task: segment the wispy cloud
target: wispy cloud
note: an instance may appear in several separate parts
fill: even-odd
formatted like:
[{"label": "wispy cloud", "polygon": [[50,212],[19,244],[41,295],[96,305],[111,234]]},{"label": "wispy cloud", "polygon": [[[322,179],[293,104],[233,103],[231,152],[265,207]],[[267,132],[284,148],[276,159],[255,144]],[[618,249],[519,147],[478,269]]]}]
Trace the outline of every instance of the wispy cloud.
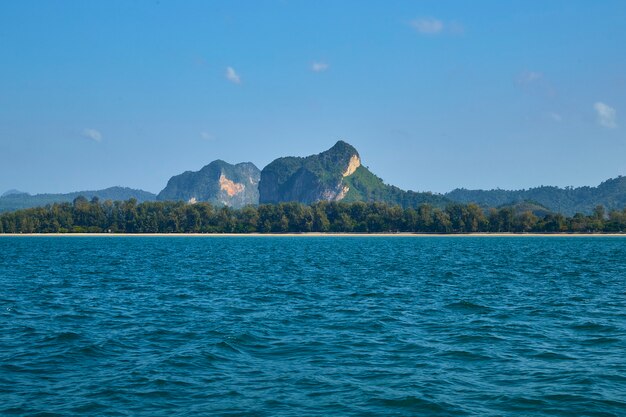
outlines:
[{"label": "wispy cloud", "polygon": [[225,75],[227,79],[233,83],[238,84],[242,83],[239,75],[235,70],[235,69],[230,66],[226,68],[226,72]]},{"label": "wispy cloud", "polygon": [[215,139],[214,135],[206,131],[202,131],[201,133],[200,131],[200,137],[203,139],[208,141],[211,140]]},{"label": "wispy cloud", "polygon": [[90,128],[87,128],[82,130],[81,135],[85,138],[98,142],[102,141],[102,134],[98,130]]},{"label": "wispy cloud", "polygon": [[554,121],[557,122],[561,123],[563,119],[561,115],[557,113],[553,112],[552,112],[547,115]]},{"label": "wispy cloud", "polygon": [[423,18],[418,18],[411,21],[411,26],[417,31],[422,34],[433,35],[441,33],[444,29],[444,22],[438,19],[431,17],[421,17]]},{"label": "wispy cloud", "polygon": [[525,85],[531,84],[538,81],[543,79],[543,75],[541,72],[533,71],[524,71],[518,76],[517,81],[518,84]]},{"label": "wispy cloud", "polygon": [[311,66],[311,70],[314,72],[322,72],[326,71],[329,67],[329,64],[328,64],[324,62],[313,62]]},{"label": "wispy cloud", "polygon": [[547,77],[541,72],[534,70],[525,70],[518,74],[514,80],[517,86],[523,91],[527,93],[548,98],[555,98],[558,94],[556,89]]},{"label": "wispy cloud", "polygon": [[597,114],[597,120],[600,125],[607,128],[617,128],[616,115],[616,110],[612,107],[602,102],[596,102],[593,106]]},{"label": "wispy cloud", "polygon": [[465,30],[464,26],[459,21],[445,21],[432,17],[419,17],[409,22],[410,26],[420,34],[432,36],[443,34],[460,35],[464,34]]}]

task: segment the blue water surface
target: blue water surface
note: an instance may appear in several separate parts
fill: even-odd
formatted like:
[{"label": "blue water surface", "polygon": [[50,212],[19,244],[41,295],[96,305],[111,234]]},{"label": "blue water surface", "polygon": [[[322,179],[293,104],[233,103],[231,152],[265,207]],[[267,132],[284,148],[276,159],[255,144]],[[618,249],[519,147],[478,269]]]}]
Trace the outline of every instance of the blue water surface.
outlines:
[{"label": "blue water surface", "polygon": [[212,415],[299,416],[395,416],[626,416],[626,238],[614,237],[79,237],[0,237],[0,415],[47,416],[205,416]]}]

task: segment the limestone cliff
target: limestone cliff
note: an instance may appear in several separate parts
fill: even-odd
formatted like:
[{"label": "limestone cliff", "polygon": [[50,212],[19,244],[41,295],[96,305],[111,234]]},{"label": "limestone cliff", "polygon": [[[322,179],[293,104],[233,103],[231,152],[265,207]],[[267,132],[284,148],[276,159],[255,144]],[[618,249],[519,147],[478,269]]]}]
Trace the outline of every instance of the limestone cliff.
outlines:
[{"label": "limestone cliff", "polygon": [[241,163],[233,165],[217,159],[196,172],[188,171],[182,174],[172,177],[165,188],[159,194],[157,200],[184,201],[191,203],[206,202],[238,208],[251,204],[258,204],[259,199],[258,186],[260,175],[259,169],[253,163]]},{"label": "limestone cliff", "polygon": [[294,201],[308,204],[318,201],[339,201],[352,202],[356,201],[373,202],[381,202],[400,205],[404,207],[415,207],[424,202],[441,207],[449,201],[440,195],[402,190],[396,187],[388,185],[362,165],[359,154],[355,148],[343,141],[339,141],[330,149],[319,154],[306,157],[287,157],[276,159],[262,170],[259,186],[260,203],[273,203]]},{"label": "limestone cliff", "polygon": [[319,200],[336,201],[342,200],[349,190],[343,180],[347,176],[351,175],[361,164],[359,155],[355,148],[343,141],[338,141],[332,148],[319,154],[306,157],[284,157],[275,160],[262,170],[259,186],[260,203],[274,203],[286,201],[296,201],[309,204]]}]

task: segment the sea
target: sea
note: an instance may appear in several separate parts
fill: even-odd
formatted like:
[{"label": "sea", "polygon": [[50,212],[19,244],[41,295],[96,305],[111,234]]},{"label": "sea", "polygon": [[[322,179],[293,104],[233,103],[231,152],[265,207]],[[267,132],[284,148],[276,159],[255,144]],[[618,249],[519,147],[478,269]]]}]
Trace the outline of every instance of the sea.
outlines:
[{"label": "sea", "polygon": [[0,236],[0,416],[626,416],[626,237],[567,237],[231,236]]}]

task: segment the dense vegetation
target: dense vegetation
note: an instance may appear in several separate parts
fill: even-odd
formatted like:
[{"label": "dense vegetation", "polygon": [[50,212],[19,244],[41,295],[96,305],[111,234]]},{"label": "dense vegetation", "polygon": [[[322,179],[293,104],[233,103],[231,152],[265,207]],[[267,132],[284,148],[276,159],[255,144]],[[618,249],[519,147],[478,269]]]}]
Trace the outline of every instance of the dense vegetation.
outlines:
[{"label": "dense vegetation", "polygon": [[552,211],[571,216],[578,212],[587,214],[591,213],[597,205],[603,205],[609,210],[622,208],[626,206],[626,177],[620,177],[608,180],[602,183],[597,187],[571,187],[561,188],[549,186],[544,186],[523,190],[478,190],[456,189],[444,195],[451,200],[462,203],[468,203],[473,202],[486,207],[496,207],[505,204],[514,204],[522,201],[531,200],[537,202]]},{"label": "dense vegetation", "polygon": [[416,208],[421,204],[430,204],[441,208],[451,201],[440,195],[427,192],[404,191],[397,187],[385,184],[382,179],[375,175],[366,167],[361,165],[350,176],[342,177],[352,157],[359,155],[355,148],[343,141],[338,141],[332,148],[319,154],[306,157],[287,157],[276,159],[262,170],[259,187],[261,203],[276,203],[288,201],[298,201],[306,204],[317,201],[330,199],[329,194],[336,194],[346,186],[348,191],[342,201],[347,202],[378,202],[393,205],[399,205],[404,208]]},{"label": "dense vegetation", "polygon": [[33,195],[13,190],[4,194],[0,199],[0,212],[11,211],[28,208],[45,206],[49,204],[64,202],[71,202],[79,196],[83,196],[89,199],[96,197],[102,200],[127,200],[133,198],[140,202],[147,201],[155,201],[156,195],[146,191],[124,187],[111,187],[105,189],[93,191],[83,191],[60,194],[41,194]]},{"label": "dense vegetation", "polygon": [[428,192],[423,192],[405,191],[395,186],[385,184],[382,179],[375,175],[364,166],[359,166],[353,174],[344,179],[345,183],[349,186],[349,190],[345,197],[344,202],[355,202],[359,201],[368,202],[379,202],[391,205],[398,205],[404,208],[416,208],[422,204],[429,204],[441,208],[445,207],[451,201],[441,195]]},{"label": "dense vegetation", "polygon": [[274,160],[262,170],[259,186],[259,202],[264,203],[277,203],[283,201],[298,201],[306,203],[327,199],[324,195],[330,190],[335,192],[343,178],[343,172],[347,167],[351,157],[359,155],[355,148],[343,141],[338,141],[333,147],[328,150],[318,154],[305,157],[282,157]]},{"label": "dense vegetation", "polygon": [[364,233],[387,232],[458,233],[481,232],[561,232],[587,233],[592,232],[626,232],[626,210],[606,212],[599,205],[590,216],[580,214],[567,218],[560,214],[548,214],[541,218],[529,211],[517,212],[511,206],[485,211],[475,204],[451,204],[442,209],[425,204],[415,208],[405,208],[378,203],[356,202],[352,203],[318,202],[311,205],[296,203],[283,203],[272,205],[248,206],[241,209],[214,206],[208,203],[187,204],[182,202],[146,202],[138,204],[136,200],[100,202],[96,197],[90,201],[79,196],[71,203],[60,203],[38,208],[27,209],[0,215],[0,233],[70,233],[92,232],[133,233],[258,233],[317,232],[360,232]]}]

